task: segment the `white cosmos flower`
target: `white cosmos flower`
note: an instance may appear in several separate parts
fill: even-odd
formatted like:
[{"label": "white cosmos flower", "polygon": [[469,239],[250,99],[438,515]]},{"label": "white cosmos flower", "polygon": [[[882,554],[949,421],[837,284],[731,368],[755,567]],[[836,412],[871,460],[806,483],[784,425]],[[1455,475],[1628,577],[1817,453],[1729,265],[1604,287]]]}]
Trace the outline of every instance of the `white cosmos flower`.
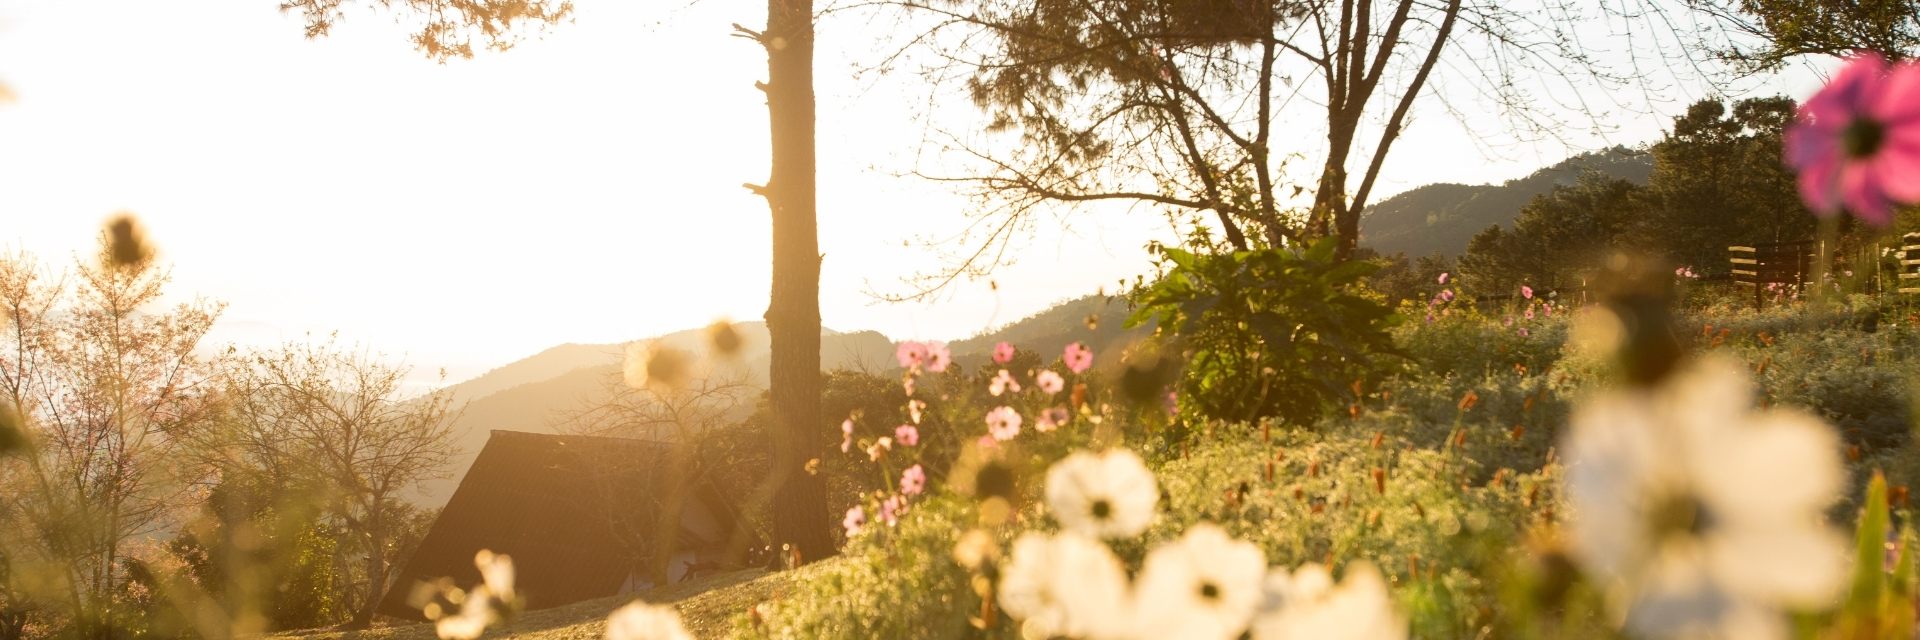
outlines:
[{"label": "white cosmos flower", "polygon": [[1022,635],[1029,638],[1047,638],[1065,636],[1095,640],[1127,637],[1130,630],[1127,623],[1128,579],[1120,562],[1104,544],[1067,532],[1051,537],[1028,531],[1017,539],[1000,585],[998,600],[1006,611],[1021,622]]},{"label": "white cosmos flower", "polygon": [[1344,579],[1336,589],[1326,568],[1310,562],[1290,575],[1284,568],[1274,568],[1267,576],[1265,582],[1266,605],[1253,622],[1252,636],[1256,640],[1405,640],[1408,635],[1408,621],[1394,610],[1386,582],[1373,564],[1362,561],[1348,564]]},{"label": "white cosmos flower", "polygon": [[483,582],[496,600],[509,603],[515,599],[514,590],[515,570],[510,556],[503,554],[496,554],[485,548],[476,553],[475,563],[483,578]]},{"label": "white cosmos flower", "polygon": [[1128,537],[1140,534],[1150,525],[1160,498],[1160,493],[1154,478],[1141,459],[1130,450],[1116,448],[1097,454],[1079,451],[1054,464],[1048,471],[1045,487],[1046,501],[1055,518],[1068,530],[1093,538]]},{"label": "white cosmos flower", "polygon": [[493,607],[492,595],[484,584],[476,586],[462,597],[460,611],[456,614],[439,618],[435,623],[436,635],[442,640],[473,640],[481,635],[487,627],[498,620],[497,614]]},{"label": "white cosmos flower", "polygon": [[1572,520],[1573,552],[1588,569],[1615,583],[1630,632],[1646,637],[1776,637],[1785,633],[1777,608],[1816,608],[1831,602],[1846,580],[1845,542],[1821,521],[1821,511],[1835,499],[1843,481],[1834,430],[1815,417],[1792,411],[1752,412],[1752,386],[1737,366],[1717,359],[1699,361],[1678,371],[1656,389],[1615,390],[1584,402],[1571,417],[1567,490],[1577,517]]},{"label": "white cosmos flower", "polygon": [[1267,569],[1264,554],[1257,546],[1231,538],[1216,525],[1202,523],[1191,526],[1180,539],[1151,551],[1146,558],[1135,593],[1136,636],[1143,638],[1179,638],[1185,640],[1232,640],[1244,632],[1262,599],[1262,581]]},{"label": "white cosmos flower", "polygon": [[686,629],[678,612],[672,606],[652,605],[636,600],[616,610],[607,618],[606,640],[693,640],[693,636]]}]

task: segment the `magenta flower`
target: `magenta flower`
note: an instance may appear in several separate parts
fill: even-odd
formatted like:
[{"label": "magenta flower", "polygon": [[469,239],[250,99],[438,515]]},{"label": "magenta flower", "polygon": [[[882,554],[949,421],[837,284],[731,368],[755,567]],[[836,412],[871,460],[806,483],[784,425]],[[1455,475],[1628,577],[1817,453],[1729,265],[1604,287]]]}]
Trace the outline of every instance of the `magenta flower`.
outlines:
[{"label": "magenta flower", "polygon": [[989,432],[993,439],[999,441],[1011,440],[1019,434],[1023,419],[1016,410],[1006,406],[1002,406],[988,412],[985,419]]},{"label": "magenta flower", "polygon": [[1093,353],[1081,343],[1077,342],[1066,346],[1063,358],[1070,371],[1077,374],[1082,373],[1091,367],[1093,360]]},{"label": "magenta flower", "polygon": [[1528,299],[1532,299],[1534,295],[1534,290],[1529,286],[1524,285],[1521,287],[1521,291],[1524,298]]},{"label": "magenta flower", "polygon": [[867,522],[867,518],[862,507],[856,505],[847,511],[842,523],[848,537],[853,537],[862,533]]},{"label": "magenta flower", "polygon": [[1064,379],[1057,373],[1051,370],[1042,370],[1037,376],[1036,381],[1041,390],[1049,394],[1056,394],[1064,389]]},{"label": "magenta flower", "polygon": [[1048,432],[1069,422],[1071,418],[1070,412],[1065,407],[1055,407],[1041,411],[1035,429],[1040,432]]},{"label": "magenta flower", "polygon": [[895,433],[895,440],[900,444],[904,446],[916,446],[918,441],[918,435],[917,428],[912,425],[903,424],[897,427]]},{"label": "magenta flower", "polygon": [[1438,283],[1442,285],[1446,284],[1449,279],[1449,274],[1444,272],[1438,276]]},{"label": "magenta flower", "polygon": [[926,480],[925,471],[917,464],[904,471],[900,481],[900,492],[907,495],[918,495],[923,492]]},{"label": "magenta flower", "polygon": [[1013,346],[1006,342],[1000,342],[996,346],[993,352],[992,357],[993,361],[1000,364],[1004,364],[1010,361],[1015,354],[1015,350]]},{"label": "magenta flower", "polygon": [[1920,202],[1920,63],[1906,61],[1891,65],[1875,52],[1857,53],[1844,69],[1800,108],[1795,121],[1785,133],[1785,162],[1798,172],[1798,189],[1807,206],[1822,217],[1834,216],[1843,208],[1870,225],[1883,228],[1891,222],[1891,204]]},{"label": "magenta flower", "polygon": [[928,351],[926,344],[915,341],[904,341],[897,347],[896,358],[901,366],[911,369],[919,368],[927,357]]},{"label": "magenta flower", "polygon": [[1528,320],[1532,320],[1535,316],[1535,311],[1531,308],[1529,308],[1524,311],[1524,318]]},{"label": "magenta flower", "polygon": [[1444,302],[1451,302],[1455,298],[1455,294],[1449,289],[1447,289],[1442,291],[1439,297]]},{"label": "magenta flower", "polygon": [[941,373],[945,371],[951,362],[951,353],[946,344],[941,342],[929,342],[924,345],[926,352],[926,369],[935,373]]}]

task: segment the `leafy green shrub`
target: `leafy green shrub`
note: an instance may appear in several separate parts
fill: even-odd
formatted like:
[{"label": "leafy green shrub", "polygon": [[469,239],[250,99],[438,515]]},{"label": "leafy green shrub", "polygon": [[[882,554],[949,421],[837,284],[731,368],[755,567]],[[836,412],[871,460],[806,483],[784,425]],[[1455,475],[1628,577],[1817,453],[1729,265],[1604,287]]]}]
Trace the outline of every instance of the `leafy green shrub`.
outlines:
[{"label": "leafy green shrub", "polygon": [[1209,254],[1156,246],[1162,276],[1134,292],[1135,313],[1128,319],[1128,327],[1156,321],[1158,334],[1184,351],[1185,371],[1179,383],[1182,407],[1210,419],[1246,422],[1273,417],[1298,426],[1311,425],[1324,408],[1348,396],[1351,382],[1377,376],[1379,356],[1398,354],[1387,331],[1404,319],[1385,305],[1353,292],[1364,279],[1381,267],[1369,261],[1334,262],[1335,242],[1330,238],[1301,249],[1266,249]]}]

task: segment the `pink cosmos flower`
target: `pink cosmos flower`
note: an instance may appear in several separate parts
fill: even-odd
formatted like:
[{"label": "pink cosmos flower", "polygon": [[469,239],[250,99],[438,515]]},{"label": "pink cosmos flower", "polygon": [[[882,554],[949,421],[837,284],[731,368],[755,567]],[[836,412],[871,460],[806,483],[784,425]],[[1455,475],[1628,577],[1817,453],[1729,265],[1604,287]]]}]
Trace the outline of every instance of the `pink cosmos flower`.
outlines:
[{"label": "pink cosmos flower", "polygon": [[1504,319],[1504,325],[1509,327],[1513,326],[1514,320],[1512,316],[1506,316]]},{"label": "pink cosmos flower", "polygon": [[1049,394],[1056,394],[1064,389],[1064,379],[1057,373],[1051,370],[1042,370],[1037,376],[1036,381],[1040,389]]},{"label": "pink cosmos flower", "polygon": [[1069,422],[1072,415],[1063,407],[1055,407],[1041,411],[1035,429],[1040,432],[1048,432]]},{"label": "pink cosmos flower", "polygon": [[951,362],[951,353],[946,344],[941,342],[929,342],[925,344],[926,354],[926,369],[935,373],[941,373],[945,371]]},{"label": "pink cosmos flower", "polygon": [[1019,434],[1023,419],[1016,410],[1006,406],[1002,406],[988,412],[985,419],[989,432],[993,439],[999,441],[1011,440]]},{"label": "pink cosmos flower", "polygon": [[928,350],[925,344],[915,341],[904,341],[898,346],[896,352],[896,358],[901,366],[911,369],[918,369],[926,359],[928,354]]},{"label": "pink cosmos flower", "polygon": [[1455,295],[1450,289],[1441,291],[1440,298],[1443,302],[1450,302],[1454,299]]},{"label": "pink cosmos flower", "polygon": [[1081,343],[1077,342],[1068,345],[1065,349],[1063,358],[1070,371],[1077,374],[1082,373],[1091,367],[1093,360],[1093,352]]},{"label": "pink cosmos flower", "polygon": [[1524,298],[1528,299],[1532,299],[1534,295],[1534,290],[1529,286],[1524,285],[1521,287],[1521,291]]},{"label": "pink cosmos flower", "polygon": [[1436,319],[1434,314],[1430,312],[1426,314],[1426,322],[1429,324],[1433,324]]},{"label": "pink cosmos flower", "polygon": [[1010,361],[1015,354],[1015,350],[1013,346],[1006,342],[1000,342],[996,346],[993,352],[992,357],[993,361],[1000,364],[1004,364]]},{"label": "pink cosmos flower", "polygon": [[1864,222],[1880,228],[1891,223],[1891,204],[1920,202],[1920,63],[1906,61],[1891,65],[1875,52],[1858,53],[1829,83],[1800,107],[1795,121],[1784,134],[1785,162],[1798,172],[1798,191],[1809,208],[1823,217],[1836,215],[1843,207]]},{"label": "pink cosmos flower", "polygon": [[880,510],[880,519],[889,526],[893,526],[897,524],[898,520],[898,516],[906,510],[904,500],[899,496],[892,496],[882,502]]},{"label": "pink cosmos flower", "polygon": [[1535,311],[1531,308],[1527,308],[1524,313],[1524,318],[1528,320],[1532,320],[1535,316]]},{"label": "pink cosmos flower", "polygon": [[1518,331],[1518,336],[1525,338],[1530,336],[1529,330],[1525,327],[1521,327]]},{"label": "pink cosmos flower", "polygon": [[852,442],[852,433],[854,429],[854,425],[852,419],[847,419],[841,426],[843,433],[843,441],[841,448],[843,453],[849,452]]},{"label": "pink cosmos flower", "polygon": [[926,480],[925,471],[917,464],[904,471],[900,481],[900,492],[907,495],[918,495],[923,492]]},{"label": "pink cosmos flower", "polygon": [[1449,273],[1444,272],[1438,276],[1438,283],[1442,285],[1446,284],[1449,279]]},{"label": "pink cosmos flower", "polygon": [[867,449],[871,461],[878,462],[885,459],[892,448],[892,438],[883,436]]},{"label": "pink cosmos flower", "polygon": [[916,446],[918,441],[918,435],[917,428],[912,425],[903,424],[897,427],[895,433],[895,438],[898,443],[904,446]]},{"label": "pink cosmos flower", "polygon": [[923,412],[927,405],[923,402],[918,400],[910,400],[908,404],[911,419],[914,424],[921,423]]},{"label": "pink cosmos flower", "polygon": [[1009,390],[1017,393],[1021,388],[1019,384],[1015,381],[1007,370],[1002,369],[990,383],[990,394],[997,397]]},{"label": "pink cosmos flower", "polygon": [[848,537],[858,536],[862,533],[867,522],[867,518],[863,508],[856,505],[847,511],[842,523]]}]

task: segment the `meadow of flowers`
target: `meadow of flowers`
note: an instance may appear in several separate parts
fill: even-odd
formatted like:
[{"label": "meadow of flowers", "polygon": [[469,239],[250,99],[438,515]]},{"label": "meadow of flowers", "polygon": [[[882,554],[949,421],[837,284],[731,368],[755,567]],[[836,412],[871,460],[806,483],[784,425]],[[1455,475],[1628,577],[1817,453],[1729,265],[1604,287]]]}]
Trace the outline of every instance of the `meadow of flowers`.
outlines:
[{"label": "meadow of flowers", "polygon": [[[1352,382],[1345,406],[1330,406],[1311,426],[1208,420],[1180,397],[1130,392],[1144,347],[1098,355],[1077,342],[1039,367],[1016,367],[1017,346],[1000,343],[987,367],[962,376],[945,344],[907,342],[898,349],[906,421],[876,427],[850,415],[838,451],[875,477],[844,514],[844,556],[806,568],[797,588],[736,616],[733,632],[740,637],[1342,639],[1469,638],[1914,638],[1915,583],[1909,488],[1920,482],[1912,400],[1920,382],[1920,311],[1904,299],[1829,292],[1822,281],[1756,312],[1738,288],[1698,284],[1695,275],[1624,255],[1605,265],[1585,300],[1559,299],[1522,287],[1510,304],[1478,304],[1440,277],[1429,300],[1407,306],[1391,337],[1406,362]],[[1869,226],[1886,227],[1896,207],[1920,201],[1920,65],[1862,55],[1804,107],[1786,145],[1809,207],[1826,216],[1850,214]],[[487,582],[440,622],[443,637],[473,638],[511,602],[510,563],[482,555]],[[690,638],[670,608],[635,604],[612,615],[607,637],[622,640]],[[936,427],[954,446],[947,461],[929,452]]]}]

